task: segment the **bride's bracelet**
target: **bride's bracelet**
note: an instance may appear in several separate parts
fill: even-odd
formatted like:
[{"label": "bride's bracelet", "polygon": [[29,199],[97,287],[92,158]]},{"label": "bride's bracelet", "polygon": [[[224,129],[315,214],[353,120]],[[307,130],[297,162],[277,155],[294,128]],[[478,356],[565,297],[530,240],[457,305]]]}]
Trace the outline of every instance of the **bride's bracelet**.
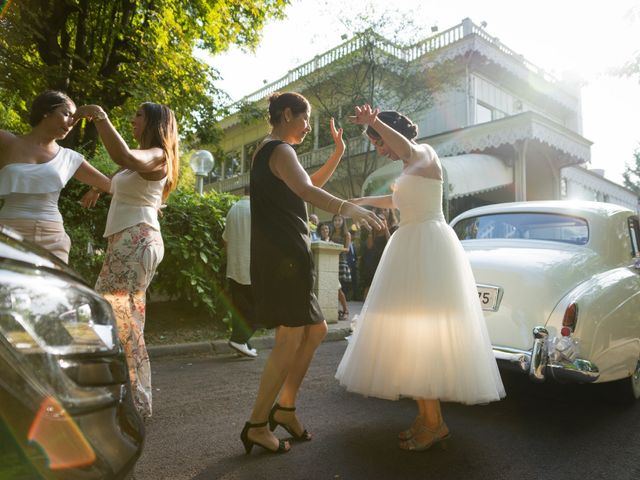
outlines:
[{"label": "bride's bracelet", "polygon": [[92,116],[91,120],[95,123],[96,122],[102,121],[107,119],[107,115],[106,112],[103,111],[105,110],[101,110],[97,115],[93,116]]},{"label": "bride's bracelet", "polygon": [[341,212],[342,208],[347,201],[346,200],[342,200],[338,208],[337,214],[340,215],[341,215]]}]

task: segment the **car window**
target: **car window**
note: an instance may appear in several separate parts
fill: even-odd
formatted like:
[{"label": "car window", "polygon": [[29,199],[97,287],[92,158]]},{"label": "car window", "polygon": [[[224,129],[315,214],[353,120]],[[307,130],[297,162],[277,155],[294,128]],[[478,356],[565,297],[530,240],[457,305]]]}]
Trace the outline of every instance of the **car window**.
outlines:
[{"label": "car window", "polygon": [[636,257],[640,256],[640,227],[639,222],[637,217],[633,216],[634,217],[629,217],[628,222],[629,231],[631,242],[632,251],[631,252],[632,257]]},{"label": "car window", "polygon": [[582,245],[587,244],[589,237],[589,230],[587,221],[578,217],[547,213],[511,213],[507,214],[491,214],[471,217],[460,220],[453,227],[460,240],[487,239],[530,239],[561,242]]}]

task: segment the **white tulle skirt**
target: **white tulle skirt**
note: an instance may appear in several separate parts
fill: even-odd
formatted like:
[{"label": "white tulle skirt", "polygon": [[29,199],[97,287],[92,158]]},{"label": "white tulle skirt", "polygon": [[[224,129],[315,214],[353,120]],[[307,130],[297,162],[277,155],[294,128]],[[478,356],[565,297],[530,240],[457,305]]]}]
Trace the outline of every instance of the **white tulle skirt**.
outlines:
[{"label": "white tulle skirt", "polygon": [[337,370],[336,377],[347,390],[368,396],[396,400],[401,396],[474,404],[499,400],[505,393],[492,349],[478,297],[474,278],[467,257],[453,230],[443,221],[428,221],[402,226],[392,235],[383,254],[373,281],[345,353]]}]

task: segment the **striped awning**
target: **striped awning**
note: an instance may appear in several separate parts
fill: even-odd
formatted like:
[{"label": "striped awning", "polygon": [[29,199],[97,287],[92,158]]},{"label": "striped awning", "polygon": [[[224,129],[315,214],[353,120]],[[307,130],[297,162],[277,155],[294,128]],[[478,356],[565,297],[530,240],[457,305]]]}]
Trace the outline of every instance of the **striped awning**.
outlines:
[{"label": "striped awning", "polygon": [[[496,189],[513,183],[513,169],[495,156],[483,154],[464,154],[455,156],[440,158],[446,173],[449,185],[449,199],[453,199]],[[373,172],[365,181],[362,188],[362,195],[382,195],[390,193],[390,187],[393,182],[402,172],[402,161],[395,161],[380,168]]]}]

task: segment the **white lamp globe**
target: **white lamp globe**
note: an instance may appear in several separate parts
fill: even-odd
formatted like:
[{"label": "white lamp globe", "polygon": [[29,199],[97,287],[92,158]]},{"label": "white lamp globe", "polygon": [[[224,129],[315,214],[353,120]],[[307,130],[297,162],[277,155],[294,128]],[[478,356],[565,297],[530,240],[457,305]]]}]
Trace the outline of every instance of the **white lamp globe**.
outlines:
[{"label": "white lamp globe", "polygon": [[198,150],[191,155],[189,162],[191,168],[196,175],[206,176],[214,167],[214,158],[212,154],[208,151],[204,150]]}]

